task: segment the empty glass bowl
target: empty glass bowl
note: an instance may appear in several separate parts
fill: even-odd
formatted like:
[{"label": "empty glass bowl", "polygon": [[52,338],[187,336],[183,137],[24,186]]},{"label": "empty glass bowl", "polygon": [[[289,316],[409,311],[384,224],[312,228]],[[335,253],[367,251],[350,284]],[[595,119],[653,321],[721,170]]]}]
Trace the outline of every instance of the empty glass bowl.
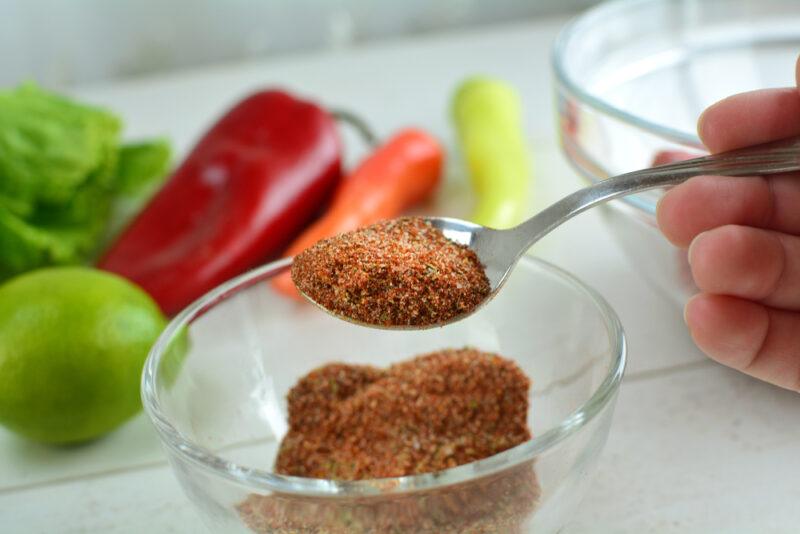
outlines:
[{"label": "empty glass bowl", "polygon": [[[328,533],[386,533],[554,532],[569,520],[582,496],[606,439],[625,362],[625,340],[617,317],[599,295],[568,274],[544,262],[524,257],[504,288],[494,300],[468,319],[436,330],[392,331],[369,329],[335,319],[315,307],[274,293],[267,281],[288,269],[288,261],[275,262],[220,286],[174,318],[154,347],[145,366],[142,386],[144,406],[162,440],[175,474],[213,532]],[[316,367],[331,361],[384,365],[439,349],[471,346],[513,358],[531,379],[529,422],[535,437],[528,442],[481,461],[425,475],[349,482],[282,476],[271,471],[279,444],[287,429],[285,395],[298,378]]]},{"label": "empty glass bowl", "polygon": [[[765,87],[794,86],[794,67],[800,48],[800,4],[795,0],[619,0],[601,5],[585,13],[563,29],[556,42],[553,57],[563,150],[574,167],[590,182],[653,165],[657,155],[673,151],[702,154],[702,146],[695,132],[697,119],[707,106],[731,94]],[[677,302],[683,303],[694,290],[685,253],[672,248],[656,230],[655,209],[660,192],[651,192],[611,203],[603,208],[612,228],[635,267]]]}]

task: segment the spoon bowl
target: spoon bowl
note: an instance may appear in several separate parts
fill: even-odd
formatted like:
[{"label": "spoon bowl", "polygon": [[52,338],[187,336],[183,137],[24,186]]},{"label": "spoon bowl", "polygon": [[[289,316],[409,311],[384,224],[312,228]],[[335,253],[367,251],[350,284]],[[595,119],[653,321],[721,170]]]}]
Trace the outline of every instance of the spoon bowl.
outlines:
[{"label": "spoon bowl", "polygon": [[506,256],[494,257],[492,251],[494,247],[500,246],[506,242],[494,235],[503,232],[461,219],[446,217],[420,217],[440,231],[449,240],[472,249],[476,254],[484,270],[490,285],[490,293],[479,305],[464,313],[452,317],[445,321],[420,325],[388,325],[368,323],[327,308],[318,302],[298,287],[299,293],[310,303],[329,314],[349,323],[376,329],[389,330],[422,330],[441,327],[469,316],[489,302],[506,280],[521,255],[515,256],[516,251],[511,248],[505,251]]},{"label": "spoon bowl", "polygon": [[445,237],[457,243],[468,247],[475,252],[483,267],[491,289],[487,301],[501,288],[518,260],[525,251],[518,248],[512,240],[506,238],[506,234],[513,230],[499,230],[486,227],[467,221],[455,218],[441,217],[425,217],[426,221],[443,233]]}]

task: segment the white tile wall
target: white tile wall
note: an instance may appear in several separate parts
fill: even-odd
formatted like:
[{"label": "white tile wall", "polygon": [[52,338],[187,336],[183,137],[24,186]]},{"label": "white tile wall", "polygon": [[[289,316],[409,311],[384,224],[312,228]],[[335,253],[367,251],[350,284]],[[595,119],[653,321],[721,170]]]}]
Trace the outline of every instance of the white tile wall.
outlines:
[{"label": "white tile wall", "polygon": [[13,84],[24,78],[34,78],[49,85],[61,86],[69,84],[267,55],[298,49],[345,46],[395,35],[520,19],[556,10],[575,9],[598,0],[435,0],[88,0],[0,0],[0,86]]}]

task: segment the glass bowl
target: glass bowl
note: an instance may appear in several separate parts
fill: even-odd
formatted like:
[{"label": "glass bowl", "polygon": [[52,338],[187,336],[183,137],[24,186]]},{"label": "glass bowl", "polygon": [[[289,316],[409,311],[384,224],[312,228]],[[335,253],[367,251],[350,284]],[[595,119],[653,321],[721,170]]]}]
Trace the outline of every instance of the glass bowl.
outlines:
[{"label": "glass bowl", "polygon": [[[143,373],[142,392],[144,406],[161,439],[176,477],[212,532],[343,533],[413,532],[417,533],[554,532],[569,520],[582,496],[605,443],[625,362],[625,339],[617,316],[599,295],[562,270],[538,260],[524,257],[503,290],[475,315],[446,327],[421,331],[390,331],[365,328],[335,319],[315,307],[276,294],[265,282],[290,268],[288,260],[270,264],[220,286],[176,316],[153,347]],[[351,482],[282,476],[271,471],[279,443],[287,428],[285,395],[299,377],[330,360],[383,366],[437,349],[466,346],[494,352],[514,359],[531,379],[529,420],[534,436],[531,440],[486,459],[432,474]]]},{"label": "glass bowl", "polygon": [[[621,0],[602,4],[577,18],[563,29],[554,45],[553,56],[561,141],[566,157],[589,183],[654,164],[657,155],[668,156],[673,150],[699,156],[704,151],[696,133],[697,118],[707,106],[731,94],[760,88],[795,85],[794,66],[800,47],[800,4],[795,0]],[[676,302],[681,304],[695,291],[685,253],[671,247],[656,229],[655,208],[661,192],[656,191],[611,202],[603,210],[615,235],[635,267]]]}]

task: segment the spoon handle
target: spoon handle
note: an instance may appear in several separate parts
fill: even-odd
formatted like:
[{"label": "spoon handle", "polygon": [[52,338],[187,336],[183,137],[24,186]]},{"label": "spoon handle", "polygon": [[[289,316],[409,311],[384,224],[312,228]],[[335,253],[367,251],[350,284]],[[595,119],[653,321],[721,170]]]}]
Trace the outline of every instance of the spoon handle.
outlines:
[{"label": "spoon handle", "polygon": [[551,230],[580,213],[598,204],[621,197],[653,189],[680,184],[692,177],[700,175],[744,176],[763,175],[800,171],[800,136],[782,140],[627,173],[613,177],[572,193],[511,230],[519,240],[527,243],[525,250]]}]

